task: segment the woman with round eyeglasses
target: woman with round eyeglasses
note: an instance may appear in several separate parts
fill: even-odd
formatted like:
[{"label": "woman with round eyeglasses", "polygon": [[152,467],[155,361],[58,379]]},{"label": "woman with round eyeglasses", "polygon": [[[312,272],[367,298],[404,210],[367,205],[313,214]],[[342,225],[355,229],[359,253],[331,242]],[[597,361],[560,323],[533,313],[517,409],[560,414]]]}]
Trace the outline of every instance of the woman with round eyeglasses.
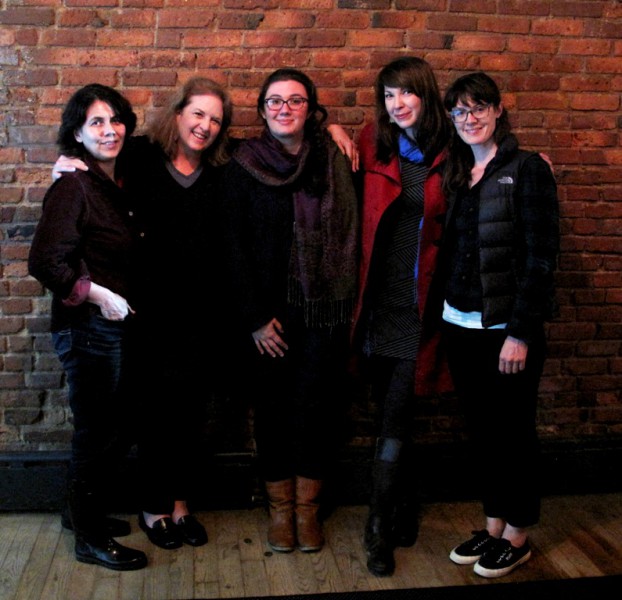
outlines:
[{"label": "woman with round eyeglasses", "polygon": [[268,545],[277,552],[303,551],[310,552],[320,550],[325,542],[319,515],[321,490],[332,463],[336,461],[336,445],[344,400],[343,383],[346,374],[349,328],[356,287],[358,217],[356,196],[349,163],[329,137],[323,125],[328,113],[319,102],[316,87],[307,75],[295,69],[279,69],[263,82],[256,108],[266,127],[260,137],[241,142],[223,176],[222,220],[225,237],[226,265],[230,278],[232,322],[238,324],[239,349],[246,349],[249,368],[248,393],[254,396],[254,430],[260,475],[266,486],[270,517]]},{"label": "woman with round eyeglasses", "polygon": [[531,558],[527,528],[538,523],[540,509],[539,456],[536,423],[538,388],[545,358],[544,322],[554,316],[554,273],[559,245],[558,204],[556,186],[550,167],[538,154],[519,149],[517,139],[510,131],[510,123],[496,83],[482,72],[462,76],[448,88],[443,102],[456,128],[449,146],[443,186],[449,201],[441,265],[444,284],[443,330],[451,376],[464,406],[473,446],[473,470],[483,502],[485,527],[450,552],[451,561],[474,566],[474,572],[484,577],[501,577]]}]

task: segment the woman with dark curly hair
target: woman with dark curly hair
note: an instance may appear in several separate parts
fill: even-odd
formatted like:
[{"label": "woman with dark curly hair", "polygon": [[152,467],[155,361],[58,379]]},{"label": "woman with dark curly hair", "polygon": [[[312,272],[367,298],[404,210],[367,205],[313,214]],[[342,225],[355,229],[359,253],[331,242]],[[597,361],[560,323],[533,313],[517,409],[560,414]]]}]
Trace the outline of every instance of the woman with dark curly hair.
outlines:
[{"label": "woman with dark curly hair", "polygon": [[225,259],[231,282],[234,322],[240,323],[241,347],[251,353],[255,419],[255,434],[261,478],[265,481],[270,510],[269,545],[274,551],[289,552],[296,547],[308,553],[323,547],[324,539],[318,515],[320,494],[330,463],[335,460],[335,445],[339,406],[343,403],[339,381],[345,378],[349,329],[356,286],[358,216],[356,197],[349,164],[324,129],[326,110],[319,104],[315,85],[306,74],[294,69],[279,69],[264,81],[256,107],[266,126],[260,137],[240,143],[223,177],[221,221],[225,235]]}]

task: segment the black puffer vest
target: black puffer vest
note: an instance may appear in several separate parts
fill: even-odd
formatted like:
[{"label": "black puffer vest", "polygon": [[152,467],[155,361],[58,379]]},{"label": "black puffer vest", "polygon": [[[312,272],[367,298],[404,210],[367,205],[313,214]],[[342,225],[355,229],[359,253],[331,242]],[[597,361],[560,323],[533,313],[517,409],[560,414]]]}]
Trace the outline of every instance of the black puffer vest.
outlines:
[{"label": "black puffer vest", "polygon": [[519,265],[525,264],[521,259],[522,243],[525,234],[521,223],[516,217],[514,198],[519,175],[523,162],[534,153],[518,149],[515,141],[510,138],[504,146],[504,156],[509,156],[510,160],[486,173],[480,184],[479,221],[478,227],[480,247],[479,249],[480,273],[483,295],[483,305],[482,324],[486,327],[509,321],[516,296],[518,282],[522,274],[518,272]]}]

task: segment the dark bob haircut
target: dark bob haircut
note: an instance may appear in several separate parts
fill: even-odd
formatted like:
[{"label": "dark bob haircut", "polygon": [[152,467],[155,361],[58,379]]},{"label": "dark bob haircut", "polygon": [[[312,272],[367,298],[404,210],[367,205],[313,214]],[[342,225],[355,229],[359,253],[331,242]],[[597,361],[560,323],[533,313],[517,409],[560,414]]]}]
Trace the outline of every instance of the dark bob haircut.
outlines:
[{"label": "dark bob haircut", "polygon": [[64,109],[58,134],[57,143],[62,154],[75,157],[83,157],[86,152],[82,143],[78,142],[75,138],[76,131],[84,125],[89,107],[96,101],[101,101],[109,105],[116,115],[125,126],[127,136],[131,135],[136,128],[137,118],[129,101],[114,89],[100,84],[94,83],[82,87],[72,95]]}]

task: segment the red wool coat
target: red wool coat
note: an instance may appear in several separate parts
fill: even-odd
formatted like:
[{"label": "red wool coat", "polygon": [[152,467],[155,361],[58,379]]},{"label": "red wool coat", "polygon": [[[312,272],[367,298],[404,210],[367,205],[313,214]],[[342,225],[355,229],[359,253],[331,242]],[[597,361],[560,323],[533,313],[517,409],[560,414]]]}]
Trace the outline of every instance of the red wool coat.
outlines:
[{"label": "red wool coat", "polygon": [[[363,175],[363,197],[361,227],[361,250],[358,294],[354,317],[354,331],[359,327],[365,292],[367,286],[374,241],[381,218],[386,210],[399,196],[402,190],[399,160],[396,155],[387,165],[376,160],[375,126],[370,124],[363,129],[359,143],[360,159]],[[418,299],[421,318],[425,320],[431,282],[436,268],[446,209],[446,199],[441,189],[442,177],[440,166],[444,159],[444,154],[437,156],[430,168],[424,186],[424,215],[420,242],[418,276]],[[424,395],[452,390],[448,369],[439,349],[440,334],[437,329],[432,336],[423,334],[416,363],[415,394]]]}]

